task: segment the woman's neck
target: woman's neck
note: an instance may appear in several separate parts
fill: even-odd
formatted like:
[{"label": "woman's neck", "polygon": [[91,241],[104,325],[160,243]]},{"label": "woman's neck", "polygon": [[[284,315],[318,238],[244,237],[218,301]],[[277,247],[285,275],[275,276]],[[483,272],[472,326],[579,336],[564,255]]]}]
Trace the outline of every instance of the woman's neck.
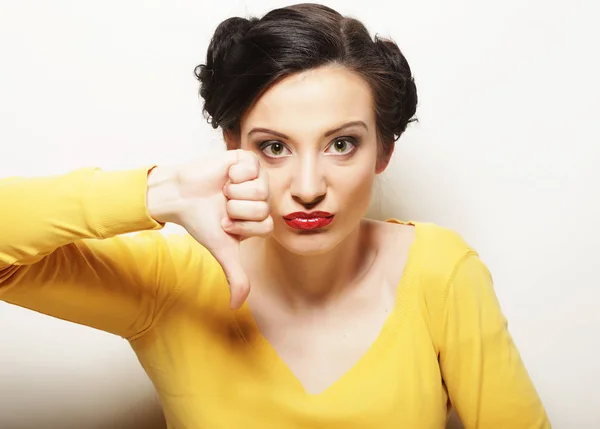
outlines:
[{"label": "woman's neck", "polygon": [[291,253],[272,238],[266,239],[256,243],[252,265],[256,268],[256,277],[260,279],[261,287],[264,291],[269,288],[268,294],[274,294],[292,308],[300,309],[304,307],[313,307],[323,305],[348,292],[350,288],[357,285],[375,260],[376,248],[374,244],[372,226],[368,223],[362,222],[350,235],[329,252],[323,254],[304,256]]}]

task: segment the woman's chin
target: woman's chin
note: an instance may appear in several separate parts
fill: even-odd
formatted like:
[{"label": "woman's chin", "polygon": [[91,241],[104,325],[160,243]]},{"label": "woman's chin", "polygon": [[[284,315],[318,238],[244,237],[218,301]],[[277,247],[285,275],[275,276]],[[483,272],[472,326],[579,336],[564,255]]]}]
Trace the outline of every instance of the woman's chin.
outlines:
[{"label": "woman's chin", "polygon": [[301,256],[316,256],[325,254],[334,249],[339,242],[336,238],[336,235],[330,233],[330,231],[303,231],[299,232],[293,231],[286,231],[282,234],[274,234],[273,237],[278,243],[290,253]]}]

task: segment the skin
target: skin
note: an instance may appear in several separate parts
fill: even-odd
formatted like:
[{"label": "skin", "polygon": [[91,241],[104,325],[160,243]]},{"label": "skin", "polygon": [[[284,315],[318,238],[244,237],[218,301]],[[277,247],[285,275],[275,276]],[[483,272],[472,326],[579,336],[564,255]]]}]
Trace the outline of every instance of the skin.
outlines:
[{"label": "skin", "polygon": [[[374,341],[394,303],[395,294],[414,235],[412,227],[367,220],[363,218],[369,206],[374,180],[389,164],[389,156],[383,158],[378,142],[372,94],[368,83],[360,76],[340,66],[328,66],[288,76],[270,88],[257,100],[243,119],[239,137],[225,136],[229,149],[239,148],[255,153],[268,177],[270,214],[273,221],[273,232],[266,238],[251,238],[244,241],[240,249],[242,264],[252,286],[248,302],[259,329],[307,391],[316,393],[326,388],[352,367]],[[289,227],[282,218],[291,212],[323,210],[336,215],[329,226],[315,232],[298,231]]]}]

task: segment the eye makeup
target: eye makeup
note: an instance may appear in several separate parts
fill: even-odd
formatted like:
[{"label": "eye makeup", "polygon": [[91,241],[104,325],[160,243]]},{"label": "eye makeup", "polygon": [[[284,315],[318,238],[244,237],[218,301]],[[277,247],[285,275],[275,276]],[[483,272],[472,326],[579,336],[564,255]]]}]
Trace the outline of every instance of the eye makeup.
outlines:
[{"label": "eye makeup", "polygon": [[[348,157],[354,153],[359,147],[361,143],[360,137],[347,135],[348,136],[343,136],[337,137],[331,141],[325,146],[324,153],[329,156]],[[255,143],[256,148],[266,157],[270,159],[276,159],[290,156],[294,153],[287,144],[279,140],[260,140]]]}]

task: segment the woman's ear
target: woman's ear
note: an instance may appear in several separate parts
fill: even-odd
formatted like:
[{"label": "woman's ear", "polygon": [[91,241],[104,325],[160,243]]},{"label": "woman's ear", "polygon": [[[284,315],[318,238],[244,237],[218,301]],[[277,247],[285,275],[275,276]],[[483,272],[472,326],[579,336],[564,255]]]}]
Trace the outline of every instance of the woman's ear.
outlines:
[{"label": "woman's ear", "polygon": [[392,155],[394,151],[395,146],[395,142],[394,141],[384,150],[382,150],[378,157],[376,164],[376,174],[380,174],[384,172],[388,166],[391,160]]},{"label": "woman's ear", "polygon": [[230,131],[225,131],[224,129],[223,133],[223,137],[226,144],[227,151],[228,150],[233,150],[238,149],[241,147],[241,143],[240,138],[239,136]]}]

